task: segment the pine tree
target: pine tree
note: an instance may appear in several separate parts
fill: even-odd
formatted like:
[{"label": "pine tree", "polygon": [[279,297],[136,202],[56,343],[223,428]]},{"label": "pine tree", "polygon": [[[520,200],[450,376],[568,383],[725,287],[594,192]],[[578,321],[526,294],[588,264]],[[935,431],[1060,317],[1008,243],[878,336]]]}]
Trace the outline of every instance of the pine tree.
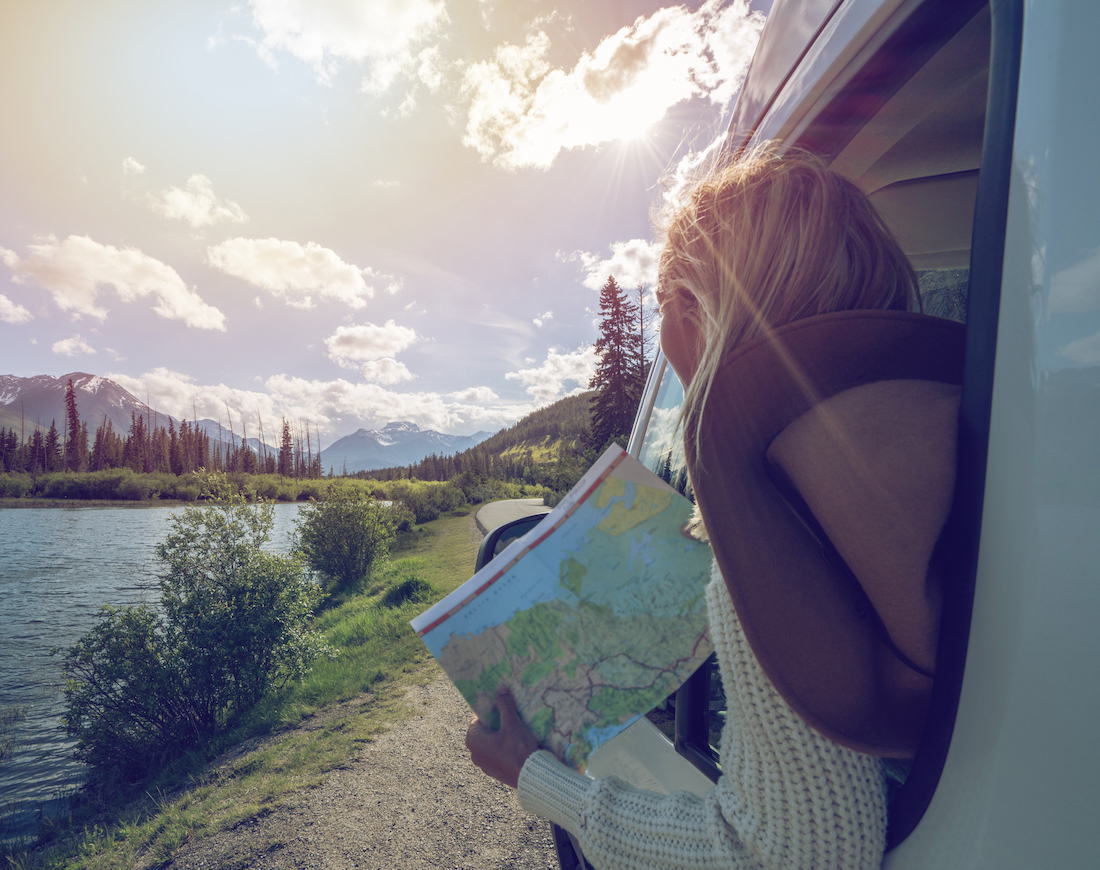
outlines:
[{"label": "pine tree", "polygon": [[292,476],[294,469],[291,432],[289,423],[283,418],[282,432],[280,446],[278,456],[278,473],[283,476]]},{"label": "pine tree", "polygon": [[61,440],[54,420],[51,420],[51,424],[47,433],[44,444],[45,458],[45,471],[50,472],[61,470],[63,463],[61,448]]},{"label": "pine tree", "polygon": [[644,354],[641,334],[637,326],[638,309],[621,289],[613,277],[609,277],[600,294],[600,337],[594,345],[599,361],[589,387],[597,392],[591,403],[591,446],[600,450],[611,440],[629,434],[640,399],[644,382]]},{"label": "pine tree", "polygon": [[81,426],[76,404],[75,390],[71,377],[67,383],[65,395],[66,419],[66,436],[64,466],[66,471],[83,471],[86,464],[87,447],[86,432],[84,440],[81,444]]}]

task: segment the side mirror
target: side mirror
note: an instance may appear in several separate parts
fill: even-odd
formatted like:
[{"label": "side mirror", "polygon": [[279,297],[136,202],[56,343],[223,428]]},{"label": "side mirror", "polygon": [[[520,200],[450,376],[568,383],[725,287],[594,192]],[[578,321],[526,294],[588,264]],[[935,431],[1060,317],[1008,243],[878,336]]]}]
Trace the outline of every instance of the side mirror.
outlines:
[{"label": "side mirror", "polygon": [[475,570],[480,570],[516,539],[523,536],[541,522],[547,514],[536,514],[508,522],[492,530],[484,537],[478,553]]}]

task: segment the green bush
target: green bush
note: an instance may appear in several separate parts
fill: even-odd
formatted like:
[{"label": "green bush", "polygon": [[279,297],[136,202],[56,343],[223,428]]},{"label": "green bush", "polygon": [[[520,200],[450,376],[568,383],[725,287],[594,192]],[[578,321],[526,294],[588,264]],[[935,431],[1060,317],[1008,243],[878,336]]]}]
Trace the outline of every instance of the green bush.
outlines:
[{"label": "green bush", "polygon": [[0,474],[0,497],[17,498],[22,498],[31,490],[32,484],[32,479],[29,474],[17,473]]},{"label": "green bush", "polygon": [[154,550],[160,567],[160,608],[146,605],[103,609],[100,622],[64,653],[65,699],[64,727],[77,741],[76,754],[97,772],[113,771],[126,776],[143,776],[159,758],[176,755],[256,704],[266,691],[306,674],[312,660],[327,649],[318,634],[305,627],[321,594],[298,558],[263,551],[273,526],[271,504],[249,505],[220,478],[210,477],[204,495],[213,499],[212,507],[187,507],[173,518],[170,533]]},{"label": "green bush", "polygon": [[391,508],[367,497],[360,490],[330,486],[322,500],[314,500],[299,509],[298,525],[295,532],[295,547],[313,569],[328,578],[332,590],[348,588],[369,576],[373,563],[387,555],[394,541],[397,517]]},{"label": "green bush", "polygon": [[382,604],[388,607],[396,607],[408,602],[422,603],[433,599],[438,594],[430,582],[418,577],[409,577],[388,589],[382,598]]}]

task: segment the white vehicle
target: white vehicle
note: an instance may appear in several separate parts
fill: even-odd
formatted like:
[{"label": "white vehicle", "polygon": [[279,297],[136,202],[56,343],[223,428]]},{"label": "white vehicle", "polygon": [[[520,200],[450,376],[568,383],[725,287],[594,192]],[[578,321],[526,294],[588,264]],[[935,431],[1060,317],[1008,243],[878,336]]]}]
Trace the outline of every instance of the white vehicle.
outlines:
[{"label": "white vehicle", "polygon": [[[1100,53],[1092,41],[1100,35],[1100,2],[1082,0],[776,0],[737,102],[725,148],[731,154],[756,141],[775,140],[812,149],[866,191],[897,235],[920,277],[926,312],[966,322],[967,342],[958,447],[958,474],[949,550],[956,573],[947,586],[932,710],[921,747],[891,805],[886,868],[1082,868],[1100,865]],[[593,756],[590,774],[615,773],[642,788],[705,791],[719,772],[711,742],[720,727],[721,702],[713,675],[703,668],[675,698],[675,731],[671,741],[644,718]],[[660,474],[670,454],[674,475],[683,460],[670,435],[683,392],[670,367],[657,359],[627,449]],[[586,866],[562,832],[557,832],[562,867]]]}]

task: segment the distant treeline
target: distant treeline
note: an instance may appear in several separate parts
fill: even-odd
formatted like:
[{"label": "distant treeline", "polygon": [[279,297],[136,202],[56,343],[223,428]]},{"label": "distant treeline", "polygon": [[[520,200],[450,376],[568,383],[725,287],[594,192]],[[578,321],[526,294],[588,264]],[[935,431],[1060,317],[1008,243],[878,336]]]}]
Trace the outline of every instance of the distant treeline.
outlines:
[{"label": "distant treeline", "polygon": [[[289,502],[323,497],[327,487],[315,438],[305,426],[295,437],[288,422],[283,419],[279,450],[257,452],[248,446],[214,440],[191,422],[168,420],[168,427],[134,413],[127,433],[120,435],[107,418],[97,427],[90,448],[86,424],[79,418],[71,380],[66,391],[66,418],[62,433],[53,421],[44,434],[38,427],[24,440],[16,428],[0,429],[0,480],[0,497],[123,500],[170,499],[193,501],[200,497],[201,486],[196,474],[202,469],[226,472],[242,495]],[[575,484],[604,445],[591,445],[588,426],[593,393],[572,396],[537,411],[472,448],[452,456],[432,455],[409,465],[336,476],[376,497],[407,502],[420,522],[461,505],[499,498],[545,496],[550,504]]]},{"label": "distant treeline", "polygon": [[[106,415],[91,437],[86,422],[81,420],[77,407],[74,387],[70,378],[66,390],[63,431],[59,432],[54,419],[44,434],[36,425],[28,438],[14,428],[0,428],[0,471],[29,474],[36,479],[39,474],[58,472],[100,472],[125,468],[139,474],[161,474],[184,475],[203,469],[221,472],[278,475],[295,478],[320,478],[322,474],[319,446],[307,426],[295,435],[288,421],[283,419],[279,451],[263,449],[258,453],[231,433],[231,443],[213,439],[193,422],[183,421],[178,428],[170,417],[166,428],[157,418],[132,413],[128,432],[120,434]],[[260,443],[264,438],[260,421]]]}]

